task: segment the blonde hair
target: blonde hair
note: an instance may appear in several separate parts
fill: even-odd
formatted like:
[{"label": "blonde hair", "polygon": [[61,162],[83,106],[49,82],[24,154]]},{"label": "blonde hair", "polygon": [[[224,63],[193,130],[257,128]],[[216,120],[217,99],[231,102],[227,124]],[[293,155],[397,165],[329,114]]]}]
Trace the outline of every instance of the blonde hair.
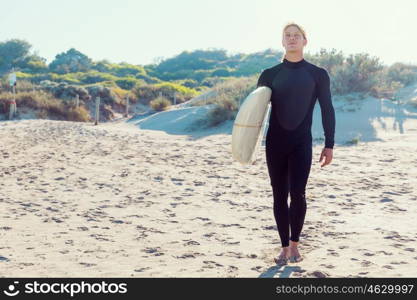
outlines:
[{"label": "blonde hair", "polygon": [[284,32],[288,27],[293,26],[297,27],[301,32],[305,40],[306,38],[306,33],[303,27],[298,24],[294,22],[290,22],[288,23],[284,26],[282,33],[283,32],[284,34]]},{"label": "blonde hair", "polygon": [[[290,22],[288,23],[284,26],[284,27],[282,31],[283,35],[284,35],[285,30],[289,27],[291,26],[295,26],[296,27],[300,30],[302,34],[304,39],[306,39],[306,32],[303,27],[298,24],[294,22]],[[285,56],[284,54],[281,58],[281,61],[284,61]]]}]

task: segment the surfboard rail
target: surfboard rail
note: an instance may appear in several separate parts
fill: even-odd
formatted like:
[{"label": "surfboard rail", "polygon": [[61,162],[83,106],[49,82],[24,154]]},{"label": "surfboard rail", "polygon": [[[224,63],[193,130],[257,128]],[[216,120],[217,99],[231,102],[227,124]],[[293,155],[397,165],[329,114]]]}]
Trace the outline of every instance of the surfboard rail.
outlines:
[{"label": "surfboard rail", "polygon": [[267,117],[270,107],[270,100],[272,91],[269,87],[261,86],[252,91],[244,100],[237,114],[233,125],[232,136],[232,155],[235,160],[243,164],[253,164],[257,155],[261,142],[262,142],[266,126]]}]

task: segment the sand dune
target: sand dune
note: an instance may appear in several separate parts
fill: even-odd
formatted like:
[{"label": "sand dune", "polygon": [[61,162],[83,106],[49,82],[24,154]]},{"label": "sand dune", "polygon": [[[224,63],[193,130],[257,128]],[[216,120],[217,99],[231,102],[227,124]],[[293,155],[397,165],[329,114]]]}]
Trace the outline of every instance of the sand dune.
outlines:
[{"label": "sand dune", "polygon": [[272,210],[272,197],[263,148],[255,165],[248,167],[233,161],[230,154],[230,134],[217,134],[191,139],[185,135],[171,135],[161,131],[137,129],[135,125],[125,123],[92,125],[72,122],[41,120],[0,122],[0,238],[0,277],[52,276],[77,277],[340,277],[417,277],[417,233],[414,226],[417,213],[417,158],[414,154],[417,143],[417,130],[413,129],[372,142],[361,142],[352,146],[336,145],[332,164],[321,169],[317,161],[323,144],[314,144],[313,163],[307,189],[307,214],[300,245],[305,261],[282,267],[275,266],[272,257],[278,253],[280,245]]},{"label": "sand dune", "polygon": [[[398,101],[369,97],[359,93],[354,93],[342,96],[338,95],[333,96],[333,103],[336,114],[336,129],[335,142],[340,145],[348,144],[358,141],[370,142],[375,141],[382,141],[389,136],[399,136],[411,129],[416,128],[417,120],[417,106],[409,104],[411,99],[417,99],[417,83],[398,90]],[[187,134],[195,138],[197,137],[215,134],[232,134],[233,121],[229,120],[220,126],[209,130],[194,130],[199,128],[198,120],[203,120],[207,118],[207,113],[212,105],[196,106],[190,106],[206,93],[185,103],[172,107],[167,111],[135,117],[128,122],[135,125],[139,128],[144,129],[160,130],[170,134],[181,135]],[[317,100],[313,113],[312,132],[313,139],[323,142],[324,137],[320,107]]]}]

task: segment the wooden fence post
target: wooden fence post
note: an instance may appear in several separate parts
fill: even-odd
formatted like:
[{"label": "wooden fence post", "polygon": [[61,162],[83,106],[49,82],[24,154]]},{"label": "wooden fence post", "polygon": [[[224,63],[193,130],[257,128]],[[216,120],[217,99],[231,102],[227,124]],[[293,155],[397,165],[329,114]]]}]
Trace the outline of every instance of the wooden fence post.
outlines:
[{"label": "wooden fence post", "polygon": [[126,110],[125,117],[128,117],[129,107],[129,97],[130,96],[126,95]]},{"label": "wooden fence post", "polygon": [[97,125],[99,121],[99,111],[100,101],[100,97],[96,97],[96,100],[95,105],[96,103],[95,110],[95,125]]},{"label": "wooden fence post", "polygon": [[12,88],[13,99],[14,100],[10,101],[9,110],[9,120],[11,120],[13,119],[17,109],[16,104],[16,97],[15,93],[16,93],[15,89],[15,85],[13,85]]}]

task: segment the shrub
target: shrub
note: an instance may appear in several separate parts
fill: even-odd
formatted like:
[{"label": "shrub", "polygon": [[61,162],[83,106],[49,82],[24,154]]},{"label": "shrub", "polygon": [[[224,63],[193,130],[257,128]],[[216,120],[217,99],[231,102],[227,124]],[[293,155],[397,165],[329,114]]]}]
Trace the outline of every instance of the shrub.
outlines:
[{"label": "shrub", "polygon": [[92,61],[89,57],[75,49],[73,47],[67,51],[56,55],[55,59],[49,64],[49,69],[54,72],[60,74],[89,71],[92,66]]},{"label": "shrub", "polygon": [[120,88],[128,90],[132,89],[136,84],[139,84],[143,82],[133,77],[125,77],[123,78],[122,78],[115,80],[116,83]]},{"label": "shrub", "polygon": [[417,81],[417,66],[413,65],[409,65],[401,63],[395,63],[389,67],[388,68],[386,72],[387,80],[392,82],[395,81],[399,82],[406,86],[413,83],[413,82]]},{"label": "shrub", "polygon": [[209,87],[214,87],[216,85],[226,81],[231,78],[221,77],[207,77],[200,83],[204,86]]},{"label": "shrub", "polygon": [[106,81],[115,81],[119,78],[115,76],[107,73],[105,73],[94,71],[88,71],[90,72],[82,73],[81,74],[79,77],[80,82],[87,84],[96,83]]},{"label": "shrub", "polygon": [[305,57],[310,62],[326,69],[331,77],[331,87],[332,93],[341,95],[349,93],[355,93],[359,92],[377,97],[393,98],[398,89],[417,80],[417,66],[408,65],[396,63],[388,67],[382,65],[376,57],[371,58],[369,55],[364,53],[352,55],[346,58],[341,51],[337,52],[334,48],[330,51],[320,48],[320,53],[314,55],[306,54]]},{"label": "shrub", "polygon": [[121,63],[119,64],[111,64],[111,67],[110,72],[115,75],[119,77],[124,77],[140,75],[146,76],[146,72],[143,66],[132,65],[127,63]]},{"label": "shrub", "polygon": [[381,98],[394,99],[395,97],[396,91],[404,86],[404,84],[400,83],[402,82],[389,80],[386,74],[388,70],[388,68],[383,68],[385,69],[378,74],[376,76],[378,84],[371,88],[370,95],[377,98]]},{"label": "shrub", "polygon": [[199,93],[195,90],[175,83],[165,82],[152,85],[148,84],[140,85],[135,86],[132,91],[141,103],[146,105],[149,104],[150,99],[158,98],[161,94],[171,102],[173,102],[174,94],[176,94],[176,99],[177,103],[181,103],[190,99]]},{"label": "shrub", "polygon": [[345,62],[345,58],[342,52],[341,51],[337,52],[333,47],[333,49],[329,51],[323,48],[322,47],[318,53],[314,55],[308,54],[305,55],[305,59],[309,61],[314,64],[326,69],[330,74],[333,74],[335,68],[344,64]]},{"label": "shrub", "polygon": [[81,86],[77,85],[70,85],[66,83],[57,83],[52,81],[46,80],[40,82],[40,88],[51,93],[57,98],[69,100],[73,100],[78,95],[80,100],[89,100],[90,96],[87,90]]},{"label": "shrub", "polygon": [[379,72],[384,68],[380,63],[378,58],[369,58],[369,54],[355,54],[348,57],[345,63],[336,67],[334,67],[332,84],[333,92],[337,94],[344,94],[354,92],[370,92],[378,83],[377,77]]},{"label": "shrub", "polygon": [[[42,91],[36,92],[24,92],[16,94],[16,103],[19,113],[19,107],[27,107],[39,111],[46,111],[41,113],[42,115],[49,114],[54,115],[59,118],[65,118],[65,106],[62,101],[55,98],[50,94]],[[13,97],[11,93],[2,93],[0,96],[0,101],[6,102]]]},{"label": "shrub", "polygon": [[282,52],[270,48],[263,51],[253,53],[249,54],[236,54],[227,61],[227,65],[234,68],[230,70],[230,75],[241,76],[249,76],[255,73],[259,72],[259,70],[273,65],[277,63],[279,58],[283,56]]},{"label": "shrub", "polygon": [[47,119],[48,117],[48,111],[46,109],[42,109],[38,111],[37,110],[36,114],[35,114],[38,119]]},{"label": "shrub", "polygon": [[149,103],[152,109],[156,110],[157,111],[162,111],[164,110],[171,105],[171,103],[166,97],[162,96],[154,99]]},{"label": "shrub", "polygon": [[[18,78],[16,88],[16,92],[32,91],[35,89],[37,89],[37,86],[33,84],[30,80],[23,79],[19,80]],[[7,91],[11,91],[11,87],[9,85],[8,80],[3,80],[2,83],[3,90]]]},{"label": "shrub", "polygon": [[115,103],[120,104],[124,101],[114,92],[115,91],[111,88],[100,85],[94,85],[86,87],[86,89],[93,100],[97,97],[100,97],[100,101],[105,104],[110,104]]},{"label": "shrub", "polygon": [[71,106],[67,111],[67,120],[71,121],[86,122],[91,120],[91,118],[88,111],[86,110],[84,106],[79,106],[78,108],[74,106]]},{"label": "shrub", "polygon": [[[37,91],[33,92],[21,92],[16,94],[17,113],[19,114],[22,107],[33,109],[35,111],[38,118],[49,118],[62,120],[81,121],[87,121],[90,119],[88,111],[82,106],[75,108],[73,103],[61,100],[56,98],[50,93],[43,91]],[[12,99],[13,96],[10,92],[0,94],[0,113],[8,113],[8,100]]]},{"label": "shrub", "polygon": [[227,120],[233,120],[237,113],[241,103],[256,86],[256,82],[254,77],[247,78],[233,78],[217,85],[213,88],[215,92],[215,97],[208,99],[204,99],[195,103],[195,105],[200,105],[215,104],[213,108],[207,113],[207,118],[203,123],[201,120],[197,121],[200,124],[205,123],[205,127],[213,127],[218,125]]},{"label": "shrub", "polygon": [[235,116],[234,112],[225,107],[221,105],[217,105],[207,113],[207,127],[213,127],[218,125],[227,120],[231,119]]},{"label": "shrub", "polygon": [[181,80],[176,80],[174,83],[190,88],[195,88],[199,86],[199,83],[196,81],[192,79],[183,79]]},{"label": "shrub", "polygon": [[206,100],[206,99],[199,101],[194,102],[194,105],[204,105],[212,103],[218,105],[222,106],[233,111],[237,111],[241,103],[246,97],[256,86],[255,77],[244,77],[242,78],[230,78],[218,84],[212,89],[215,93],[216,96]]},{"label": "shrub", "polygon": [[137,99],[134,96],[130,91],[122,89],[123,88],[116,87],[115,88],[111,88],[112,92],[119,98],[122,99],[126,99],[126,95],[127,96],[129,97],[129,101],[134,101],[135,103]]}]

